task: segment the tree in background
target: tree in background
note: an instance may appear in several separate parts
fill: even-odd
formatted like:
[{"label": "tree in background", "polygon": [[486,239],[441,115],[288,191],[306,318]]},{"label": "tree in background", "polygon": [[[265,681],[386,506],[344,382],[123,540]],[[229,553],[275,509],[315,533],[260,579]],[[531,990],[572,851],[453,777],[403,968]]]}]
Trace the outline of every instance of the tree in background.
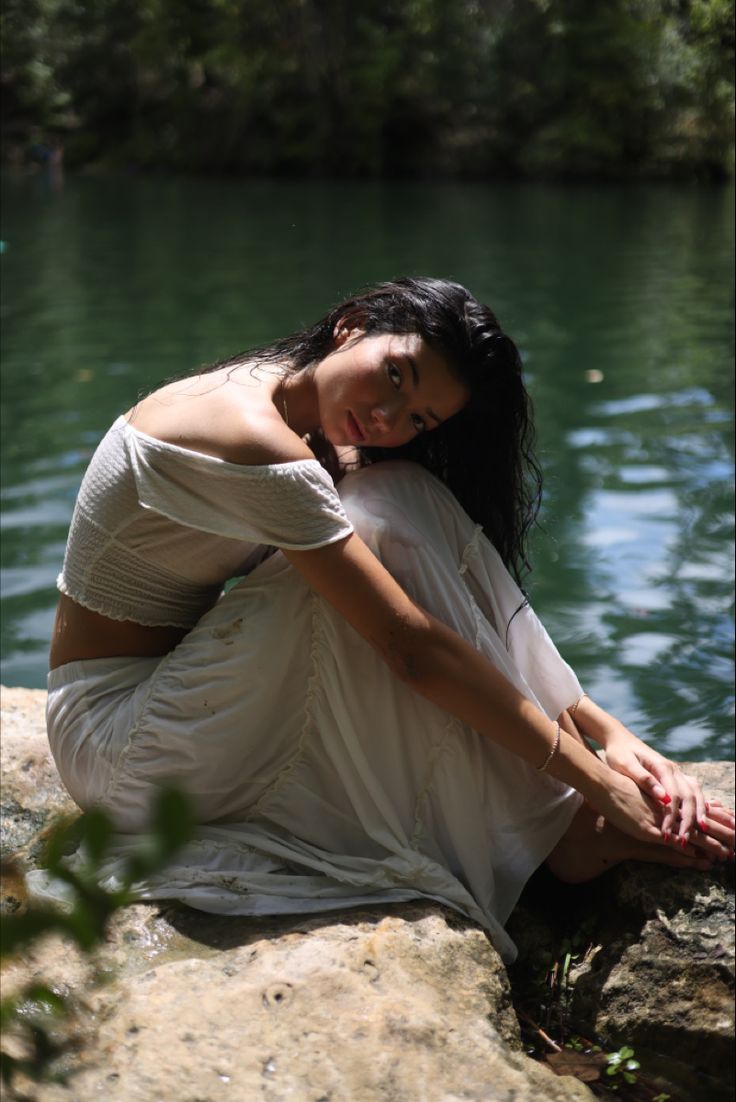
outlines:
[{"label": "tree in background", "polygon": [[731,172],[733,143],[733,0],[350,0],[60,0],[6,0],[2,19],[4,104],[2,118],[6,155],[31,142],[32,127],[64,134],[68,162],[217,173],[354,176],[475,176],[616,177],[680,173],[719,177]]},{"label": "tree in background", "polygon": [[60,57],[57,51],[58,41],[55,24],[57,5],[49,0],[6,0],[0,12],[0,33],[2,68],[0,75],[2,132],[5,154],[21,145],[29,145],[36,131],[66,130],[74,121],[71,111],[71,92],[59,82]]}]

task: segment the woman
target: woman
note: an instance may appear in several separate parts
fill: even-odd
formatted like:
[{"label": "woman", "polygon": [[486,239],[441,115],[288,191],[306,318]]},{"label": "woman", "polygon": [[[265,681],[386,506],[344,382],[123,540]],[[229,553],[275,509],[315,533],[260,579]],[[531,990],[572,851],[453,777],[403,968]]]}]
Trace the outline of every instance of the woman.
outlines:
[{"label": "woman", "polygon": [[[733,817],[721,807],[707,805],[697,783],[645,745],[585,696],[510,577],[525,563],[525,537],[537,507],[539,482],[519,355],[491,312],[459,285],[434,279],[403,279],[347,300],[303,333],[161,387],[116,421],[96,452],[80,490],[59,585],[62,592],[50,655],[48,733],[61,776],[80,807],[100,804],[120,828],[118,855],[142,829],[155,784],[171,779],[190,792],[200,827],[195,841],[167,871],[143,887],[143,895],[177,897],[204,909],[235,913],[312,910],[423,895],[446,901],[486,925],[507,960],[515,951],[502,927],[530,873],[544,860],[564,880],[583,880],[628,857],[702,869],[728,856],[734,845]],[[607,762],[590,752],[582,735],[605,747]],[[244,579],[221,597],[222,583],[238,574]]]}]

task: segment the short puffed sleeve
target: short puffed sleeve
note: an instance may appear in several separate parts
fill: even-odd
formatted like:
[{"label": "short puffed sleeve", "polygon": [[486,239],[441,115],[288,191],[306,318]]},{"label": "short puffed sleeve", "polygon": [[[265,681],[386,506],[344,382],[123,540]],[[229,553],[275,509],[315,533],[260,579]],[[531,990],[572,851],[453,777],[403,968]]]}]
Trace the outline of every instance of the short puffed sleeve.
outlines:
[{"label": "short puffed sleeve", "polygon": [[229,538],[287,549],[315,549],[340,540],[353,531],[330,476],[316,459],[256,466],[235,464],[157,440],[129,427],[125,439],[140,505],[183,525]]}]

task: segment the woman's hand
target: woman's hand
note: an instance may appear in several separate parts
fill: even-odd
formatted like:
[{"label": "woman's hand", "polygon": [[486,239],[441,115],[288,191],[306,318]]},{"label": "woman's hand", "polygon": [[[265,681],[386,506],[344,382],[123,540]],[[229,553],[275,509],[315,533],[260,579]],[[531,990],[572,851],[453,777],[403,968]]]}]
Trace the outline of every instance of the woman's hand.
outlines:
[{"label": "woman's hand", "polygon": [[649,843],[663,843],[661,824],[663,814],[662,807],[653,800],[630,778],[609,767],[603,786],[589,802],[600,815],[627,835]]},{"label": "woman's hand", "polygon": [[633,780],[643,792],[657,800],[663,808],[661,831],[664,840],[685,848],[691,842],[715,858],[724,857],[734,846],[734,822],[732,813],[718,804],[709,805],[698,781],[682,771],[679,765],[650,748],[617,721],[609,730],[605,748],[607,764],[615,771]]},{"label": "woman's hand", "polygon": [[[605,788],[597,793],[591,804],[606,820],[628,835],[646,842],[665,845],[661,824],[665,809],[651,798],[628,776],[609,769]],[[734,857],[734,815],[717,803],[707,805],[709,809],[701,826],[694,830],[690,840],[684,844],[674,840],[688,857],[705,857],[713,864]]]},{"label": "woman's hand", "polygon": [[652,749],[635,736],[621,723],[584,694],[572,708],[571,712],[578,729],[604,747],[608,765],[616,772],[630,778],[649,796],[659,801],[664,809],[661,826],[662,837],[685,848],[698,831],[707,835],[710,829],[706,816],[706,801],[699,783],[684,773],[678,765]]},{"label": "woman's hand", "polygon": [[699,825],[699,829],[691,839],[691,845],[715,861],[723,860],[734,857],[735,833],[735,822],[734,813],[721,805],[718,800],[706,804],[706,815],[705,822]]},{"label": "woman's hand", "polygon": [[605,745],[606,761],[612,769],[632,779],[647,794],[660,802],[664,809],[661,829],[665,842],[674,839],[684,848],[694,831],[705,822],[706,810],[706,801],[699,784],[695,779],[684,774],[678,765],[650,748],[617,721],[609,732]]}]

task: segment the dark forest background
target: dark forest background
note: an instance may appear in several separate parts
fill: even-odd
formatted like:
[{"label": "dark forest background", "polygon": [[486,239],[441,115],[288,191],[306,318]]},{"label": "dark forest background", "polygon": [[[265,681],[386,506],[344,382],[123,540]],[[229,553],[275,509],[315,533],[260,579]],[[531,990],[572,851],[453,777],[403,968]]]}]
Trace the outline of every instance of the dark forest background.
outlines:
[{"label": "dark forest background", "polygon": [[25,164],[63,158],[67,166],[215,174],[352,177],[564,178],[729,177],[733,172],[734,57],[734,0],[2,0],[2,132],[4,161]]}]

